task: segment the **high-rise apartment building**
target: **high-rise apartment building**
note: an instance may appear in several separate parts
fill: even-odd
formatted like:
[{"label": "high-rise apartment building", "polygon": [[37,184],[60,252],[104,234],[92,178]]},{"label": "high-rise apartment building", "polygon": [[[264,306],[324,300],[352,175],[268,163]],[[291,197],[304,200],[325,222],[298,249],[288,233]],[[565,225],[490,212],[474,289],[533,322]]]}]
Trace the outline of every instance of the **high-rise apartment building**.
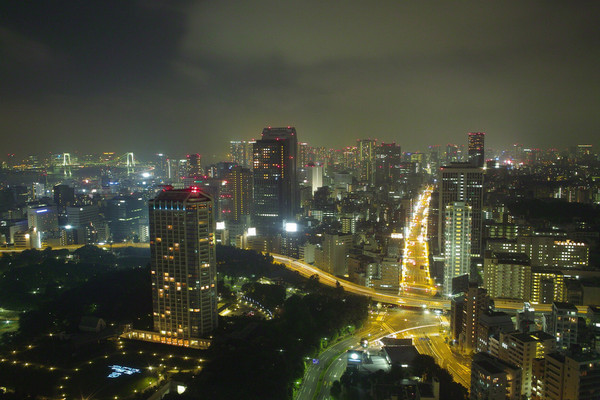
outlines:
[{"label": "high-rise apartment building", "polygon": [[546,331],[556,338],[557,346],[558,350],[567,350],[573,345],[578,343],[578,310],[576,306],[570,303],[564,302],[553,302],[552,307],[552,313],[546,316]]},{"label": "high-rise apartment building", "polygon": [[521,368],[484,353],[478,353],[474,355],[471,367],[471,377],[470,400],[517,400],[521,399],[520,387],[521,385]]},{"label": "high-rise apartment building", "polygon": [[471,247],[471,207],[464,202],[454,202],[447,205],[445,211],[445,226],[446,224],[444,247],[446,250],[444,254],[444,290],[445,294],[452,294],[452,279],[464,275],[469,274],[470,269]]},{"label": "high-rise apartment building", "polygon": [[484,150],[484,146],[485,132],[473,132],[468,134],[468,153],[469,163],[476,167],[483,167],[485,161]]},{"label": "high-rise apartment building", "polygon": [[543,386],[542,390],[544,399],[553,400],[585,400],[598,399],[600,396],[600,354],[593,352],[566,354],[556,353],[548,354],[545,358]]},{"label": "high-rise apartment building", "polygon": [[445,211],[447,205],[456,202],[463,202],[471,207],[471,255],[475,257],[480,257],[482,250],[482,220],[483,190],[484,177],[482,168],[474,167],[467,163],[456,163],[448,166],[444,166],[440,168],[439,212],[438,235],[439,249],[445,251],[442,241],[445,239],[445,231],[446,223],[444,210]]},{"label": "high-rise apartment building", "polygon": [[199,339],[217,327],[217,283],[214,235],[215,228],[213,200],[210,196],[196,188],[168,190],[160,192],[149,204],[150,242],[154,328],[163,343],[185,346],[198,346]]},{"label": "high-rise apartment building", "polygon": [[564,301],[566,289],[565,288],[564,274],[559,271],[550,271],[546,269],[532,268],[531,276],[531,294],[530,301],[534,304],[550,304],[553,302],[560,302]]},{"label": "high-rise apartment building", "polygon": [[526,333],[517,332],[505,333],[500,333],[498,346],[493,348],[490,345],[490,353],[504,361],[508,362],[521,368],[522,372],[521,389],[520,387],[521,396],[528,398],[532,395],[533,375],[533,369],[534,359],[543,358],[548,354],[555,350],[556,341],[554,337],[542,331]]},{"label": "high-rise apartment building", "polygon": [[525,253],[497,253],[487,252],[484,259],[483,276],[484,286],[492,298],[514,299],[524,301],[529,301],[531,297],[531,268],[529,258]]},{"label": "high-rise apartment building", "polygon": [[464,296],[465,297],[462,321],[463,327],[462,325],[463,345],[466,350],[475,350],[477,346],[478,338],[477,339],[478,331],[479,319],[483,312],[489,310],[490,306],[490,299],[485,289],[481,288],[475,283],[470,283],[467,291]]},{"label": "high-rise apartment building", "polygon": [[256,141],[253,152],[254,174],[254,220],[258,228],[265,230],[280,229],[285,221],[294,221],[298,205],[298,195],[296,169],[297,147],[297,135],[294,127],[280,128],[274,128],[268,127],[263,130],[261,139]]}]

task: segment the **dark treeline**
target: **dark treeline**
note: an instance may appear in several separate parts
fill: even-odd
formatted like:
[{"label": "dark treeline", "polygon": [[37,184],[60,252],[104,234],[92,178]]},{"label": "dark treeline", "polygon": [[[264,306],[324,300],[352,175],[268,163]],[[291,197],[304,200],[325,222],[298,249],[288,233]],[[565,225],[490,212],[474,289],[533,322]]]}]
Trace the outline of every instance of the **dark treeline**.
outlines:
[{"label": "dark treeline", "polygon": [[[222,333],[222,340],[218,340],[211,349],[212,360],[202,373],[192,381],[189,390],[189,398],[229,399],[233,398],[256,399],[282,399],[291,398],[294,381],[301,379],[304,373],[305,357],[316,357],[324,336],[333,342],[342,334],[348,332],[348,326],[360,327],[367,318],[369,299],[349,295],[338,289],[327,289],[302,296],[294,295],[287,299],[283,305],[281,317],[270,321],[253,321],[254,327],[246,336],[226,336],[226,331]],[[247,320],[240,327],[248,326]]]},{"label": "dark treeline", "polygon": [[148,257],[137,249],[124,249],[120,256],[93,246],[84,246],[71,254],[65,250],[28,250],[18,253],[4,253],[0,259],[0,306],[7,309],[26,310],[20,316],[18,335],[10,334],[12,342],[28,341],[39,335],[62,332],[72,332],[76,330],[82,315],[94,315],[110,321],[129,321],[146,328],[151,310],[151,297],[150,274],[148,268]]},{"label": "dark treeline", "polygon": [[388,399],[399,392],[397,388],[404,378],[419,377],[423,382],[428,382],[435,378],[440,382],[440,400],[468,400],[468,391],[465,387],[454,381],[450,373],[436,364],[434,358],[428,355],[417,355],[411,367],[401,367],[394,364],[388,373],[381,370],[369,375],[360,374],[355,371],[346,371],[339,381],[334,382],[331,389],[331,396],[337,400],[353,400],[364,399],[373,400]]},{"label": "dark treeline", "polygon": [[507,204],[510,210],[515,216],[522,217],[529,221],[556,224],[567,224],[575,222],[585,222],[588,226],[596,228],[600,227],[600,206],[592,204],[575,203],[571,203],[564,200],[554,199],[520,199]]},{"label": "dark treeline", "polygon": [[[265,307],[280,307],[275,319],[267,321],[254,318],[237,317],[221,319],[219,330],[214,334],[215,342],[209,351],[211,360],[200,375],[190,380],[188,390],[184,396],[173,398],[190,398],[223,399],[239,398],[250,399],[282,399],[291,398],[295,381],[303,377],[306,358],[316,357],[326,336],[330,343],[351,329],[362,326],[368,315],[369,299],[347,294],[340,288],[333,288],[321,285],[317,278],[307,280],[277,264],[273,263],[270,256],[220,245],[217,249],[219,264],[218,269],[221,276],[249,278],[251,282],[244,284],[243,291],[246,295],[264,303]],[[280,279],[285,285],[293,285],[305,294],[292,296],[286,299],[284,286],[259,284],[255,280],[263,276]]]}]

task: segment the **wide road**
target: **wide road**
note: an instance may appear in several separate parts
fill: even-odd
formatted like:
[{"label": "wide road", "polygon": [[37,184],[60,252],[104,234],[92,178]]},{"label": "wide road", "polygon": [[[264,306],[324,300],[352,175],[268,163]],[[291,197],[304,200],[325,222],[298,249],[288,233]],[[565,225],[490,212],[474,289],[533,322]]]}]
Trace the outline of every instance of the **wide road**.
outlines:
[{"label": "wide road", "polygon": [[375,301],[388,304],[419,307],[438,308],[449,309],[450,304],[449,300],[436,298],[426,295],[413,294],[399,295],[375,291],[374,289],[359,285],[334,276],[300,260],[285,256],[276,254],[271,254],[276,262],[281,263],[289,269],[296,271],[305,277],[318,276],[321,283],[334,287],[339,283],[347,292],[370,297]]},{"label": "wide road", "polygon": [[356,346],[362,337],[368,337],[376,335],[384,330],[374,321],[369,321],[367,328],[357,331],[352,335],[344,339],[329,347],[320,354],[318,358],[318,364],[310,364],[304,375],[301,387],[296,394],[295,400],[312,400],[321,384],[326,381],[322,380],[325,371],[329,369],[332,363],[336,363],[339,359],[347,350]]},{"label": "wide road", "polygon": [[[119,243],[96,245],[95,246],[102,248],[106,250],[122,248],[130,247],[141,248],[149,248],[149,243],[120,242]],[[72,252],[86,245],[81,244],[77,244],[75,245],[71,245],[51,247],[53,251],[54,250],[61,250],[65,249]],[[0,253],[22,252],[27,249],[21,248],[0,248]]]},{"label": "wide road", "polygon": [[443,332],[440,325],[435,325],[424,327],[411,331],[403,332],[399,337],[409,338],[413,338],[413,343],[420,354],[426,354],[432,356],[439,366],[449,371],[455,381],[469,389],[470,387],[470,366],[471,360],[457,352],[452,351],[452,348],[446,343]]},{"label": "wide road", "polygon": [[[439,321],[437,316],[425,310],[421,311],[417,311],[402,309],[382,309],[384,310],[372,316],[372,323],[379,327],[372,335],[368,337],[371,343],[383,337],[390,335],[401,337],[419,336],[421,331],[429,332],[430,330],[438,332],[439,328]],[[330,398],[329,392],[334,381],[339,380],[346,368],[347,363],[345,353],[336,358],[325,371],[316,398],[324,400]],[[361,347],[359,341],[360,337],[356,336],[352,347],[357,348]],[[420,353],[428,354],[427,352],[423,352],[416,346]],[[416,344],[417,338],[412,341]]]},{"label": "wide road", "polygon": [[414,293],[431,295],[435,294],[436,290],[430,275],[429,256],[429,252],[427,238],[427,229],[429,208],[429,204],[431,199],[432,187],[428,187],[419,197],[415,204],[413,214],[405,241],[404,252],[402,266],[402,273],[401,290],[407,293]]}]

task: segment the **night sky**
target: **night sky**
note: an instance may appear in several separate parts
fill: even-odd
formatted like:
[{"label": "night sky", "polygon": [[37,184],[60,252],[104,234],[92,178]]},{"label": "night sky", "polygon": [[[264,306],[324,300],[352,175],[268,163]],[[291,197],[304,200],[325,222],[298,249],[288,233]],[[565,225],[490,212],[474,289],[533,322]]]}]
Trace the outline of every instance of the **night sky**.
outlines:
[{"label": "night sky", "polygon": [[141,155],[162,152],[178,155],[198,151],[209,161],[224,158],[229,140],[257,138],[264,126],[295,125],[299,139],[313,145],[339,148],[366,137],[398,142],[407,151],[423,149],[429,144],[466,143],[467,131],[487,131],[486,145],[499,149],[519,142],[531,147],[564,147],[581,142],[600,146],[600,1],[492,1],[470,2],[434,1],[326,1],[244,0],[236,1],[84,0],[54,1],[2,0],[0,7],[0,126],[3,153],[134,151]]}]

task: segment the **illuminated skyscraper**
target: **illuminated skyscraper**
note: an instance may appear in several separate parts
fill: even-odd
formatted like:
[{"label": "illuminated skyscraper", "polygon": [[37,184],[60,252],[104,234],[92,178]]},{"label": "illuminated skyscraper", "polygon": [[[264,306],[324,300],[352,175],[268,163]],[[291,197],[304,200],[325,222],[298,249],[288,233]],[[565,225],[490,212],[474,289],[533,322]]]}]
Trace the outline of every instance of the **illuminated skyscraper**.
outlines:
[{"label": "illuminated skyscraper", "polygon": [[201,175],[202,175],[202,170],[200,162],[201,157],[200,154],[188,154],[187,157],[187,163],[188,161],[187,170],[187,176],[190,177],[195,177]]},{"label": "illuminated skyscraper", "polygon": [[294,127],[280,128],[274,128],[268,127],[263,130],[261,139],[254,144],[254,156],[253,160],[254,168],[254,220],[258,227],[268,230],[282,227],[283,221],[294,221],[298,205],[298,196],[296,170],[297,146],[297,135]]},{"label": "illuminated skyscraper", "polygon": [[231,168],[225,177],[226,181],[226,185],[225,196],[230,196],[230,202],[231,206],[229,210],[225,210],[227,215],[223,215],[223,219],[237,222],[241,221],[244,216],[250,215],[250,212],[252,200],[252,174],[250,170],[240,166],[236,166]]},{"label": "illuminated skyscraper", "polygon": [[253,147],[254,141],[230,141],[230,161],[245,168],[252,168],[253,154]]},{"label": "illuminated skyscraper", "polygon": [[481,255],[482,247],[482,215],[483,193],[483,184],[484,178],[483,169],[475,167],[467,163],[454,163],[449,166],[440,167],[440,181],[438,237],[440,250],[444,251],[445,228],[446,224],[445,215],[446,206],[454,202],[464,202],[471,207],[471,255],[478,257]]},{"label": "illuminated skyscraper", "polygon": [[374,183],[375,154],[376,139],[363,139],[358,141],[358,149],[360,172],[360,181],[367,183]]},{"label": "illuminated skyscraper", "polygon": [[217,290],[216,261],[214,237],[215,224],[212,198],[195,187],[188,189],[166,190],[159,193],[157,197],[149,202],[150,241],[154,329],[159,333],[161,342],[184,346],[198,346],[199,339],[217,327]]},{"label": "illuminated skyscraper", "polygon": [[469,274],[470,270],[471,246],[471,207],[463,202],[454,202],[447,205],[445,209],[445,243],[444,286],[444,290],[445,294],[452,294],[452,279],[464,275]]},{"label": "illuminated skyscraper", "polygon": [[393,143],[383,143],[376,148],[375,169],[375,181],[376,185],[390,184],[395,183],[399,176],[400,166],[402,163],[402,158],[401,147],[392,142]]},{"label": "illuminated skyscraper", "polygon": [[484,149],[484,143],[485,133],[483,132],[468,133],[468,153],[469,163],[476,167],[483,167],[485,162]]}]

